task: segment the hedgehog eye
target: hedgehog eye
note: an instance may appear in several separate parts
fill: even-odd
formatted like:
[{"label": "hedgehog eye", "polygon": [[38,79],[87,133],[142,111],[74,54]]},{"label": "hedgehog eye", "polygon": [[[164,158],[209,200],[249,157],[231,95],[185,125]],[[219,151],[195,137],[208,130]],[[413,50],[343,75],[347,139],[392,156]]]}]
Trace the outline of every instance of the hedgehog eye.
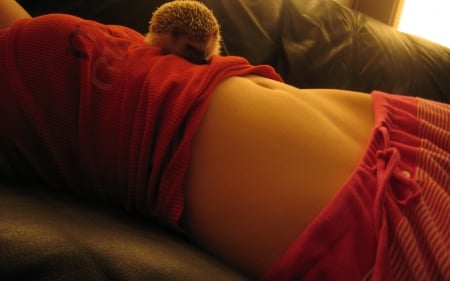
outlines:
[{"label": "hedgehog eye", "polygon": [[201,55],[203,53],[202,50],[197,49],[197,48],[190,44],[186,44],[186,46],[185,46],[187,51],[190,53],[198,55]]},{"label": "hedgehog eye", "polygon": [[195,47],[194,46],[190,44],[186,44],[186,49],[191,51],[195,50]]}]

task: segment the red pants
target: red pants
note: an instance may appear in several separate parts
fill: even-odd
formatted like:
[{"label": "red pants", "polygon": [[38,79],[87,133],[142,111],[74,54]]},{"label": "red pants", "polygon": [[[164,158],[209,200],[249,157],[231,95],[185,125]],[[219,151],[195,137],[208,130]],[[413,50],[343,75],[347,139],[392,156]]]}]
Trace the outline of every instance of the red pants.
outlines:
[{"label": "red pants", "polygon": [[390,95],[378,92],[373,92],[373,105],[375,113],[375,125],[369,145],[358,166],[346,183],[325,209],[321,213],[296,240],[287,251],[266,273],[262,280],[347,280],[450,280],[450,220],[449,216],[450,212],[450,106],[420,99]]}]

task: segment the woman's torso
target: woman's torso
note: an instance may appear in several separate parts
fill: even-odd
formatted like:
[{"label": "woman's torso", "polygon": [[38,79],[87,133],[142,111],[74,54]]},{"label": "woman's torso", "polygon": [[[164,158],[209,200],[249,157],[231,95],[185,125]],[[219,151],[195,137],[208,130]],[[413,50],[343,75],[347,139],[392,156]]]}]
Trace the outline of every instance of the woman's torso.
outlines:
[{"label": "woman's torso", "polygon": [[365,149],[373,124],[373,115],[370,95],[358,94],[346,91],[328,90],[301,90],[262,77],[250,76],[229,78],[220,84],[214,91],[207,111],[200,127],[193,140],[192,159],[185,186],[186,207],[183,222],[185,228],[199,244],[251,275],[260,275],[287,249],[290,244],[325,206],[354,170]]}]

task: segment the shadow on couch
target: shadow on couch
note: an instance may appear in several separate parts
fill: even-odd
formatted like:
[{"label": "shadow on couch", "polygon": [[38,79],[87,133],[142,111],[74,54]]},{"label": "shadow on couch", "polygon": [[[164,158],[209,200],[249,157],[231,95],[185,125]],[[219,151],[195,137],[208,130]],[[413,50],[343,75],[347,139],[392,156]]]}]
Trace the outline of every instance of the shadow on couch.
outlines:
[{"label": "shadow on couch", "polygon": [[91,201],[44,190],[36,186],[18,186],[12,185],[1,185],[0,192],[2,204],[0,204],[0,280],[147,280],[247,280],[231,269],[190,245],[183,237],[149,221]]}]

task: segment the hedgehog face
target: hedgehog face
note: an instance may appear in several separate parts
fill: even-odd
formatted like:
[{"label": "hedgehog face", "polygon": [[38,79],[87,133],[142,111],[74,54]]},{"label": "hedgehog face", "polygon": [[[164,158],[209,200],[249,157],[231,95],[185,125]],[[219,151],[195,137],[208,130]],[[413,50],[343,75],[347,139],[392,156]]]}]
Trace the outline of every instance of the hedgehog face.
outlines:
[{"label": "hedgehog face", "polygon": [[154,12],[150,21],[149,32],[145,38],[148,44],[160,47],[166,53],[172,53],[183,57],[191,61],[196,63],[208,61],[213,54],[220,54],[220,29],[217,21],[213,14],[206,6],[199,2],[190,0],[176,0],[165,4],[160,7]]},{"label": "hedgehog face", "polygon": [[220,37],[216,34],[212,35],[201,41],[192,39],[183,35],[173,36],[172,34],[158,35],[154,35],[148,34],[146,39],[150,45],[156,46],[161,48],[163,54],[174,54],[182,57],[193,63],[200,64],[207,63],[213,55],[220,55]]}]

